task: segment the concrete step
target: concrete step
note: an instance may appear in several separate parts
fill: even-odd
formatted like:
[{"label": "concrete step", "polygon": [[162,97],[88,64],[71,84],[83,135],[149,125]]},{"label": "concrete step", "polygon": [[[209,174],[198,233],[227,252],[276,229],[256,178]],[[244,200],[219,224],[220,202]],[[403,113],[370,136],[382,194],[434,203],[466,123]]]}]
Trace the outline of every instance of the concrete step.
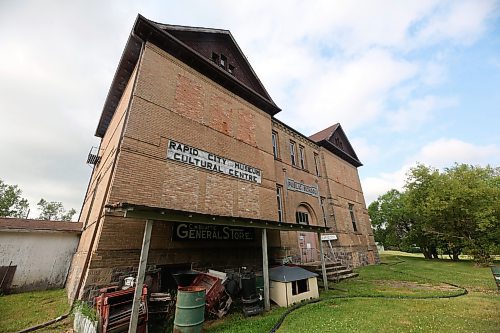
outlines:
[{"label": "concrete step", "polygon": [[[321,270],[321,262],[312,262],[314,263],[309,263],[301,264],[297,265],[299,266],[310,271],[314,272],[318,270]],[[340,262],[337,262],[333,263],[326,263],[325,266],[327,270],[330,269],[332,269],[338,267],[343,267],[341,263]]]},{"label": "concrete step", "polygon": [[359,274],[354,272],[349,274],[339,276],[335,278],[330,279],[330,277],[326,278],[330,281],[341,281],[346,279],[353,278],[359,276]]},{"label": "concrete step", "polygon": [[[330,272],[339,271],[347,269],[345,266],[339,265],[341,266],[327,267],[326,268],[327,273]],[[317,272],[321,272],[321,266],[320,268],[315,271]]]},{"label": "concrete step", "polygon": [[[347,275],[353,273],[351,269],[345,269],[343,270],[327,272],[327,277],[336,277],[344,275]],[[318,274],[322,274],[321,272],[317,272]]]},{"label": "concrete step", "polygon": [[[352,271],[353,270],[344,266],[340,265],[341,266],[337,266],[331,267],[326,269],[327,276],[327,280],[332,281],[338,282],[349,278],[357,277],[359,274]],[[322,272],[321,267],[315,271],[318,275],[319,279],[322,279]]]},{"label": "concrete step", "polygon": [[[346,279],[353,278],[359,276],[359,274],[354,272],[351,272],[353,273],[349,273],[335,276],[329,276],[328,274],[327,279],[328,281],[339,282]],[[322,275],[318,276],[319,280],[322,281]]]},{"label": "concrete step", "polygon": [[[343,265],[339,262],[329,262],[324,264],[325,266],[328,280],[337,282],[343,280],[350,278],[357,277],[359,274],[352,271],[353,270]],[[300,264],[299,266],[310,271],[318,274],[318,278],[322,281],[322,271],[321,262],[313,262],[309,263]]]}]

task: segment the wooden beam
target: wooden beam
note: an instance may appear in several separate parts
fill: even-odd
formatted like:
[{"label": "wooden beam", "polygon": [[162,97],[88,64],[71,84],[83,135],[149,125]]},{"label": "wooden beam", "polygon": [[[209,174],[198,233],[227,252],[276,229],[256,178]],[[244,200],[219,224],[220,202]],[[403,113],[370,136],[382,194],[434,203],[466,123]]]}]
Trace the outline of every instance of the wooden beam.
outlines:
[{"label": "wooden beam", "polygon": [[224,225],[238,227],[243,227],[287,231],[314,232],[326,232],[329,230],[327,227],[314,225],[306,225],[295,223],[273,221],[227,216],[220,216],[201,213],[181,211],[172,209],[152,208],[141,206],[135,206],[127,204],[125,208],[117,207],[107,207],[107,212],[114,212],[122,214],[127,218],[144,219],[152,219],[158,222],[184,222],[202,224],[211,224]]},{"label": "wooden beam", "polygon": [[265,311],[269,311],[270,310],[270,306],[269,275],[268,263],[267,240],[267,229],[263,228],[265,229],[262,229],[262,254],[263,258],[262,259],[263,269],[264,291],[264,301]]},{"label": "wooden beam", "polygon": [[321,233],[317,233],[320,250],[320,252],[322,271],[322,275],[323,279],[324,289],[326,292],[328,289],[328,281],[326,269],[324,252],[323,250],[323,246],[321,238]]},{"label": "wooden beam", "polygon": [[139,266],[137,276],[131,315],[128,333],[136,333],[138,320],[139,311],[139,307],[141,300],[142,290],[144,282],[148,256],[150,247],[151,233],[153,225],[153,220],[148,219],[146,222],[141,252]]}]

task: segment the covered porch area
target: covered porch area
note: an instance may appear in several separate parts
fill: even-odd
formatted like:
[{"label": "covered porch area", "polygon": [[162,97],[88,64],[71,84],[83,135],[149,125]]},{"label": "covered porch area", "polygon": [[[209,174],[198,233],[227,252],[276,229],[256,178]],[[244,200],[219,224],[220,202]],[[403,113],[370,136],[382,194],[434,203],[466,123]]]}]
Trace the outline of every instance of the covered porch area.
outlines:
[{"label": "covered porch area", "polygon": [[[140,286],[143,285],[147,266],[153,227],[154,223],[176,223],[180,222],[191,223],[206,225],[214,225],[234,227],[250,228],[255,229],[256,233],[260,233],[261,239],[262,261],[262,272],[264,284],[264,307],[266,311],[270,309],[269,280],[268,237],[268,230],[289,231],[298,231],[311,233],[315,233],[318,238],[318,243],[321,244],[321,234],[329,230],[325,226],[309,225],[237,217],[213,215],[202,213],[190,212],[125,203],[119,203],[115,205],[108,205],[106,208],[107,213],[119,214],[125,218],[144,220],[144,224],[143,239],[137,276],[136,285]],[[141,289],[136,287],[136,292],[134,296],[129,332],[135,332],[139,310],[139,305],[141,297]],[[326,282],[326,269],[324,256],[322,247],[320,245],[320,254],[323,278]],[[323,288],[328,289],[328,285],[326,283]]]}]

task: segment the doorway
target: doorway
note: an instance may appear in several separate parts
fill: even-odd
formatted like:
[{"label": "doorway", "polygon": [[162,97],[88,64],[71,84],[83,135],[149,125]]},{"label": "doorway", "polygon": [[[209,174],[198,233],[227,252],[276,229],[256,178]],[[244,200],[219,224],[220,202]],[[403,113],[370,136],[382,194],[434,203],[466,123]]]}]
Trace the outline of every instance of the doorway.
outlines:
[{"label": "doorway", "polygon": [[316,234],[308,232],[299,232],[298,236],[299,248],[300,253],[301,263],[306,263],[318,261],[317,246]]}]

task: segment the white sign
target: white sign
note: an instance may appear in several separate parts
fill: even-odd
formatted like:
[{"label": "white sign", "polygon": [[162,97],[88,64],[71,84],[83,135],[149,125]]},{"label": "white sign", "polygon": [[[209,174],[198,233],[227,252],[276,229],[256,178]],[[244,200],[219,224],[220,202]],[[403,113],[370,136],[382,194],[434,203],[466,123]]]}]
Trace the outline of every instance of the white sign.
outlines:
[{"label": "white sign", "polygon": [[287,189],[293,191],[301,192],[309,195],[317,197],[319,194],[318,187],[315,185],[306,185],[302,182],[298,182],[290,178],[287,178]]},{"label": "white sign", "polygon": [[321,239],[322,241],[326,241],[337,240],[337,236],[333,234],[328,234],[330,235],[321,235]]},{"label": "white sign", "polygon": [[230,160],[225,158],[187,145],[171,140],[168,141],[167,157],[168,159],[199,167],[211,171],[220,173],[244,180],[259,184],[261,183],[262,171],[259,169],[249,166],[245,164]]}]

